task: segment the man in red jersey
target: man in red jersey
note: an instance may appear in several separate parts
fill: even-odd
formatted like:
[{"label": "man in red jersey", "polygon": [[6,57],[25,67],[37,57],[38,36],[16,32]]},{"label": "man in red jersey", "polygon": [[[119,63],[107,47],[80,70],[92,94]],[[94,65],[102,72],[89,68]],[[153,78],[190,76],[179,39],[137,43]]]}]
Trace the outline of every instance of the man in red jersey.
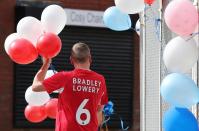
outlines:
[{"label": "man in red jersey", "polygon": [[36,92],[45,91],[51,93],[56,90],[64,86],[64,91],[59,95],[58,110],[56,121],[56,131],[97,131],[98,125],[101,124],[97,121],[102,121],[96,118],[100,115],[103,109],[103,105],[107,104],[108,100],[105,80],[103,76],[91,70],[90,69],[91,61],[92,63],[90,49],[86,44],[82,43],[76,43],[72,48],[70,60],[73,65],[75,69],[71,71],[64,72],[60,72],[49,78],[45,80],[43,80],[50,65],[51,61],[50,59],[44,59],[43,64],[41,68],[35,76],[32,86],[32,90]]}]

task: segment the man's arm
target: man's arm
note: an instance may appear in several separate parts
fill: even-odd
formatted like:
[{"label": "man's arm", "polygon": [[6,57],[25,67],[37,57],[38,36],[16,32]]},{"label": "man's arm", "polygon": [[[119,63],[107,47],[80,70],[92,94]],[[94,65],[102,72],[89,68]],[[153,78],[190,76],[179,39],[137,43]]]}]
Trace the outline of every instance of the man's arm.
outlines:
[{"label": "man's arm", "polygon": [[105,106],[108,102],[108,99],[106,85],[105,78],[103,77],[102,83],[103,87],[103,91],[104,91],[102,94],[101,100],[99,105],[97,115],[98,113],[98,125],[101,126],[102,122],[103,124],[104,118],[103,114],[104,104]]},{"label": "man's arm", "polygon": [[51,59],[49,59],[43,58],[43,65],[42,66],[35,76],[32,84],[32,89],[33,91],[38,92],[45,91],[45,89],[42,83],[44,79],[50,65],[51,61]]},{"label": "man's arm", "polygon": [[98,126],[102,126],[100,125],[102,124],[104,120],[103,114],[102,110],[103,112],[104,106],[102,105],[98,107],[97,115],[98,119]]}]

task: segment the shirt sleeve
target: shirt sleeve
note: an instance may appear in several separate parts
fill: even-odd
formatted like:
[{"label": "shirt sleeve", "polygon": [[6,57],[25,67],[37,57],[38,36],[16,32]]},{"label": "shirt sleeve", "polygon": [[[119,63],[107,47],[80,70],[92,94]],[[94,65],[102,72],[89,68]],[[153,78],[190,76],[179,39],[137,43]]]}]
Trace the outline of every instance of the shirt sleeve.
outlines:
[{"label": "shirt sleeve", "polygon": [[45,89],[49,94],[56,90],[58,90],[60,88],[64,87],[66,83],[66,78],[64,72],[60,72],[58,73],[57,73],[51,77],[48,78],[43,81],[43,85]]},{"label": "shirt sleeve", "polygon": [[101,100],[101,105],[106,105],[108,102],[108,95],[106,85],[105,79],[103,77],[103,84],[102,82],[103,86],[103,90]]}]

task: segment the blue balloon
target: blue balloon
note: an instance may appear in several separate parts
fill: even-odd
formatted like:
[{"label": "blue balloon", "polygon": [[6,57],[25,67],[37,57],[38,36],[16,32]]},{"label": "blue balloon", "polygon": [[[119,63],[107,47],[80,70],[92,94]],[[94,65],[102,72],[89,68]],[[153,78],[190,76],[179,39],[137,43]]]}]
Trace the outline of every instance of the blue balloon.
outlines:
[{"label": "blue balloon", "polygon": [[103,111],[106,117],[107,116],[111,116],[114,112],[114,108],[113,110],[114,105],[113,102],[109,101],[104,107]]},{"label": "blue balloon", "polygon": [[164,131],[199,131],[198,124],[196,118],[194,116],[188,109],[184,108],[179,108],[174,107],[170,108],[164,115],[163,120],[163,125]]},{"label": "blue balloon", "polygon": [[197,86],[193,80],[188,76],[184,74],[177,73],[173,73],[168,75],[163,79],[161,86],[161,94],[164,100],[173,105],[173,106],[180,107],[186,107],[188,108],[198,103],[199,99],[199,90],[197,87]]},{"label": "blue balloon", "polygon": [[103,19],[105,25],[109,28],[115,31],[122,31],[127,30],[131,28],[131,20],[129,15],[122,12],[117,8],[118,7],[113,6],[111,7],[110,7],[104,12]]}]

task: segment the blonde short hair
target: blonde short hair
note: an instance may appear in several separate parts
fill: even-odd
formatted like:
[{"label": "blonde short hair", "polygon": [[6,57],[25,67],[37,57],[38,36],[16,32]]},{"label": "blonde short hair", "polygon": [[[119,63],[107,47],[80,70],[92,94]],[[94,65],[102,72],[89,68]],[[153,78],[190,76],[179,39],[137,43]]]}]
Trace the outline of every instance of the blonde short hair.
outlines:
[{"label": "blonde short hair", "polygon": [[84,43],[80,42],[79,42],[75,44],[74,44],[72,48],[71,55],[71,57],[77,61],[79,63],[85,63],[91,54],[90,53],[90,49],[88,45]]}]

